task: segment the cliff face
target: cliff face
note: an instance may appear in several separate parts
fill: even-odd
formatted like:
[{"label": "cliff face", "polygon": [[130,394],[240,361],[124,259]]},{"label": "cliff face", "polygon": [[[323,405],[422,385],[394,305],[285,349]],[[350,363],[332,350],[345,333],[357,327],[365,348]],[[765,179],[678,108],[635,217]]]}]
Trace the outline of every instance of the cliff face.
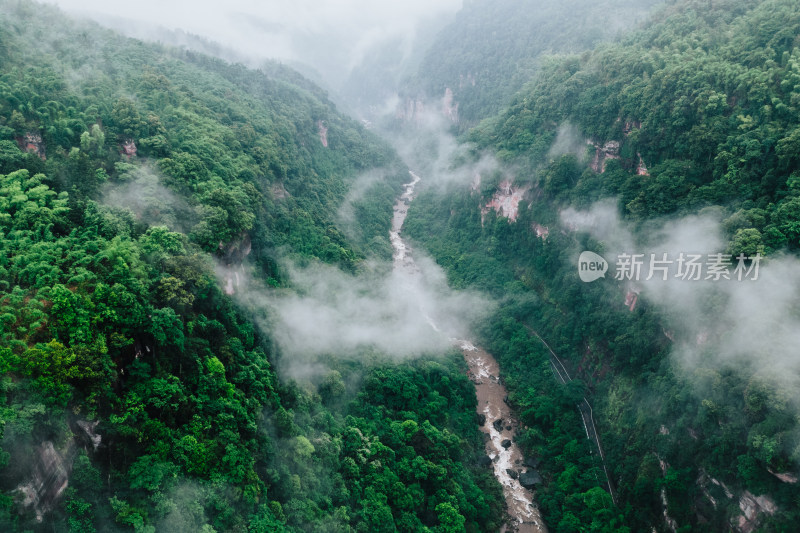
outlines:
[{"label": "cliff face", "polygon": [[120,145],[120,149],[121,153],[129,158],[137,156],[137,147],[133,139],[125,139]]},{"label": "cliff face", "polygon": [[747,490],[739,497],[739,507],[743,514],[738,517],[736,526],[741,533],[750,533],[758,528],[761,523],[763,514],[773,515],[778,509],[773,500],[767,496],[755,496]]},{"label": "cliff face", "polygon": [[67,488],[70,468],[70,462],[66,461],[64,456],[56,450],[52,441],[45,441],[35,449],[34,461],[29,479],[18,487],[17,490],[21,497],[18,502],[21,507],[33,509],[38,522],[42,521],[45,514],[53,510],[58,503],[63,492]]},{"label": "cliff face", "polygon": [[610,159],[619,159],[620,143],[621,142],[612,140],[613,141],[608,141],[601,146],[600,144],[593,141],[587,143],[595,148],[595,154],[590,165],[595,172],[601,173],[605,172],[606,162]]},{"label": "cliff face", "polygon": [[649,172],[642,158],[641,154],[637,153],[638,161],[638,163],[636,171],[637,175],[642,176],[649,176]]},{"label": "cliff face", "polygon": [[319,137],[323,147],[328,147],[328,141],[327,137],[328,129],[322,120],[318,120],[317,123]]},{"label": "cliff face", "polygon": [[632,313],[634,311],[637,305],[638,301],[638,291],[631,289],[627,291],[625,299],[625,304],[629,309]]},{"label": "cliff face", "polygon": [[492,198],[482,209],[482,214],[485,215],[488,211],[493,209],[499,215],[507,218],[512,222],[516,222],[519,210],[519,205],[525,194],[528,190],[528,186],[514,187],[512,181],[507,179],[502,181],[499,185],[497,190]]},{"label": "cliff face", "polygon": [[453,124],[457,124],[459,120],[458,115],[458,104],[454,100],[454,95],[451,89],[447,86],[442,102],[442,111],[444,116]]},{"label": "cliff face", "polygon": [[413,98],[409,97],[399,105],[395,113],[395,118],[404,123],[409,123],[420,124],[425,111],[425,105],[421,98]]},{"label": "cliff face", "polygon": [[464,88],[465,86],[469,86],[476,87],[476,81],[475,77],[471,72],[467,72],[467,74],[459,74],[459,88]]},{"label": "cliff face", "polygon": [[246,283],[243,263],[247,256],[249,256],[252,250],[252,245],[249,233],[245,232],[229,243],[219,243],[219,249],[222,254],[222,260],[225,265],[220,267],[223,287],[223,291],[228,295],[233,295],[239,290],[243,288]]},{"label": "cliff face", "polygon": [[47,439],[33,448],[32,462],[26,474],[23,470],[24,477],[17,487],[15,500],[20,509],[33,512],[37,522],[43,522],[47,514],[57,509],[68,486],[74,460],[80,449],[92,454],[100,448],[103,440],[102,435],[97,432],[98,420],[77,420],[71,424],[72,434],[63,447],[57,448],[53,441]]},{"label": "cliff face", "polygon": [[40,133],[36,132],[27,132],[22,138],[18,138],[18,143],[21,149],[24,151],[35,154],[43,160],[46,160],[46,148]]},{"label": "cliff face", "polygon": [[434,106],[432,112],[426,105],[426,100],[421,97],[408,97],[399,104],[395,112],[395,118],[400,121],[405,123],[419,125],[425,122],[426,119],[441,117],[445,119],[452,124],[459,124],[459,104],[455,100],[455,96],[451,88],[447,87],[442,97],[439,101],[439,105],[438,112]]}]

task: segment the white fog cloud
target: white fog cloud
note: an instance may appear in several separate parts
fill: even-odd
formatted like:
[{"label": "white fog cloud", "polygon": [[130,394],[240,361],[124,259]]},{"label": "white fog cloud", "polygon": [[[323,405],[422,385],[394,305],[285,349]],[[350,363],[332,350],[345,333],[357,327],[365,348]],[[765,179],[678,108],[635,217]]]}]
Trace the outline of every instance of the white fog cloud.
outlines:
[{"label": "white fog cloud", "polygon": [[588,139],[583,135],[577,127],[570,123],[566,122],[559,126],[556,138],[548,153],[548,158],[555,158],[562,155],[569,154],[575,155],[580,162],[585,162],[587,155],[587,143]]},{"label": "white fog cloud", "polygon": [[[754,280],[755,270],[740,281],[732,274],[730,280],[705,280],[708,271],[704,268],[700,281],[676,279],[677,264],[671,265],[667,281],[663,281],[662,274],[657,273],[648,281],[648,258],[653,252],[659,260],[665,252],[669,261],[677,259],[680,253],[702,255],[702,263],[706,266],[708,254],[724,253],[728,242],[724,239],[719,216],[712,212],[666,221],[642,239],[634,239],[629,225],[620,219],[614,202],[600,202],[587,211],[564,210],[561,216],[563,224],[573,229],[587,232],[604,244],[603,254],[609,263],[609,278],[613,277],[618,253],[645,253],[640,281],[628,283],[628,287],[641,291],[640,296],[661,312],[665,329],[674,339],[672,357],[690,378],[699,368],[718,372],[724,369],[734,369],[743,373],[746,379],[766,380],[784,391],[796,390],[800,385],[800,302],[800,260],[791,256],[776,255],[762,260],[758,268],[758,279]],[[734,258],[731,272],[738,262]]]},{"label": "white fog cloud", "polygon": [[[292,289],[268,289],[243,275],[237,278],[240,282],[233,297],[241,305],[252,312],[263,329],[268,332],[281,348],[280,371],[296,378],[306,378],[320,356],[354,358],[367,351],[373,350],[397,359],[410,358],[441,353],[452,346],[455,338],[467,338],[471,328],[493,310],[494,304],[482,295],[471,291],[454,291],[449,288],[443,271],[431,260],[415,253],[416,269],[398,268],[388,271],[385,265],[373,267],[354,276],[329,265],[315,264],[304,267],[289,263],[284,265],[291,281]],[[230,274],[220,266],[221,279]]]},{"label": "white fog cloud", "polygon": [[158,27],[192,33],[214,41],[241,54],[243,60],[255,63],[264,59],[275,59],[291,63],[297,62],[309,65],[322,74],[326,81],[335,87],[344,80],[351,69],[355,67],[369,50],[383,42],[399,37],[413,39],[417,27],[421,21],[434,19],[454,13],[461,7],[461,0],[409,0],[405,2],[376,2],[368,0],[231,0],[224,2],[194,2],[190,3],[150,0],[131,2],[116,0],[54,0],[53,3],[74,14],[91,18],[134,37],[157,40],[158,35],[154,30]]}]

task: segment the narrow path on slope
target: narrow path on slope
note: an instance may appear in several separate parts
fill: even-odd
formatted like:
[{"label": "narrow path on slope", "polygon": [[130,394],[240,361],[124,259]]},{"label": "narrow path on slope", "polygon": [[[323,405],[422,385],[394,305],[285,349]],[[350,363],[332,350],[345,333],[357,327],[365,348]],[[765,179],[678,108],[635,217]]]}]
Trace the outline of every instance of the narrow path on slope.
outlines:
[{"label": "narrow path on slope", "polygon": [[[607,487],[613,502],[616,506],[616,495],[607,470],[605,462],[605,458],[593,416],[593,411],[587,399],[583,397],[581,402],[576,405],[581,415],[587,438],[593,442],[598,450],[602,466],[605,474]],[[550,362],[557,378],[564,385],[572,381],[572,379],[558,356],[553,351],[544,339],[535,331],[527,326],[528,331],[538,339],[546,347],[550,354]]]},{"label": "narrow path on slope", "polygon": [[[468,364],[470,378],[475,385],[478,402],[478,413],[484,415],[486,420],[481,429],[486,436],[486,454],[492,461],[494,474],[502,486],[508,513],[511,519],[502,531],[522,533],[546,533],[547,529],[534,502],[532,493],[520,484],[519,475],[525,471],[523,466],[524,458],[514,440],[519,423],[505,401],[507,392],[500,378],[498,364],[492,355],[468,341],[451,338],[454,344],[460,348]],[[413,201],[415,188],[421,178],[413,172],[409,171],[412,180],[404,185],[405,189],[395,203],[390,238],[394,251],[394,269],[401,269],[414,275],[423,275],[414,262],[411,249],[400,235],[407,213],[408,205]],[[441,332],[432,318],[426,316],[432,328]]]}]

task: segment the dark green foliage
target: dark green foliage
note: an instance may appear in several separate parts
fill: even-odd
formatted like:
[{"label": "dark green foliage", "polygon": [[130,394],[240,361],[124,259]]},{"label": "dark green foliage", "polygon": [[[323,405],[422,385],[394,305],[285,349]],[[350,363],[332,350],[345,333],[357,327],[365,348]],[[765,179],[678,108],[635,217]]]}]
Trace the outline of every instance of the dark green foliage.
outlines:
[{"label": "dark green foliage", "polygon": [[[277,266],[278,253],[306,261],[320,260],[353,270],[368,256],[386,257],[392,203],[406,174],[388,145],[336,111],[321,90],[277,64],[258,72],[200,55],[129,40],[90,24],[71,22],[58,10],[24,2],[0,3],[0,271],[0,528],[4,531],[238,531],[482,531],[496,529],[503,505],[492,476],[471,466],[483,444],[472,417],[476,398],[457,356],[435,363],[357,365],[333,371],[316,387],[279,380],[271,365],[273,343],[222,291],[214,268],[251,262],[253,273],[273,286],[287,283]],[[44,442],[65,460],[69,486],[39,523],[16,489],[27,481]],[[340,207],[360,172],[384,175],[353,205],[359,233],[349,240],[337,226]],[[321,123],[328,129],[327,149],[319,137]]]},{"label": "dark green foliage", "polygon": [[[564,121],[577,125],[585,136],[602,143],[608,140],[621,141],[622,170],[634,170],[642,157],[649,170],[649,176],[624,178],[611,166],[609,179],[597,180],[588,174],[578,183],[574,194],[550,188],[555,197],[576,202],[595,192],[619,195],[626,214],[639,220],[666,214],[696,211],[704,206],[749,201],[765,209],[772,242],[797,247],[797,237],[791,226],[794,173],[797,169],[794,145],[797,135],[797,49],[786,36],[800,29],[800,21],[785,1],[750,3],[732,1],[711,3],[686,1],[665,9],[648,27],[616,45],[608,45],[578,58],[551,61],[529,87],[517,94],[512,105],[497,118],[478,127],[470,137],[480,145],[493,147],[505,158],[522,159],[525,164],[536,166],[544,158],[556,126]],[[781,31],[773,34],[762,30],[780,18]]]}]

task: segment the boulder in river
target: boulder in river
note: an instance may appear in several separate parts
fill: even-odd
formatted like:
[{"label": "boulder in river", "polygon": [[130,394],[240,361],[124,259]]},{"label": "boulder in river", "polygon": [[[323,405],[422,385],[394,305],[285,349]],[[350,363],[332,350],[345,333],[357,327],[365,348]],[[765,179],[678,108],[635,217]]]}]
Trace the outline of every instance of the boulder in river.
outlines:
[{"label": "boulder in river", "polygon": [[507,439],[506,439],[501,442],[501,446],[506,449],[510,448],[511,444],[512,444],[511,440]]},{"label": "boulder in river", "polygon": [[522,486],[528,489],[532,488],[536,485],[542,483],[542,479],[539,473],[535,470],[529,470],[519,476],[519,480]]},{"label": "boulder in river", "polygon": [[476,419],[479,426],[484,426],[486,422],[486,415],[482,413],[476,413]]},{"label": "boulder in river", "polygon": [[502,432],[503,428],[503,420],[501,419],[496,419],[492,424],[496,431],[501,432]]},{"label": "boulder in river", "polygon": [[484,455],[479,458],[478,462],[479,466],[484,467],[488,467],[492,465],[492,460],[488,455]]},{"label": "boulder in river", "polygon": [[516,470],[510,469],[506,469],[507,474],[513,479],[517,479],[518,477],[518,473]]},{"label": "boulder in river", "polygon": [[538,457],[526,457],[523,462],[523,466],[525,466],[529,468],[534,469],[538,468],[539,465],[541,461]]}]

